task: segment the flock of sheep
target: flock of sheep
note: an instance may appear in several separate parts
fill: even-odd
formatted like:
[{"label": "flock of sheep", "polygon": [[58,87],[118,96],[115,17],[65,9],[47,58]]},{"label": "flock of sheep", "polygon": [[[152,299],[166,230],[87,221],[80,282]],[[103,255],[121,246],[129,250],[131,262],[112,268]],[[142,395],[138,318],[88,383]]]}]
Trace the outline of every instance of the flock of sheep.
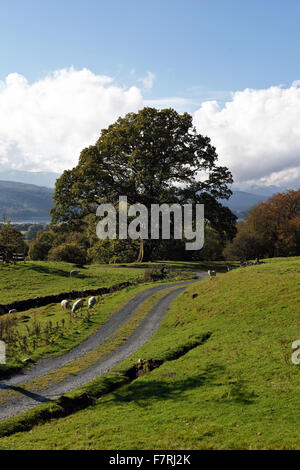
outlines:
[{"label": "flock of sheep", "polygon": [[[71,304],[69,300],[66,299],[61,301],[61,305],[62,309],[71,309],[72,313],[77,312],[75,311],[80,310],[83,308],[84,304],[84,299],[81,299],[77,300],[71,307]],[[96,302],[96,297],[93,296],[88,299],[88,309],[93,308]]]},{"label": "flock of sheep", "polygon": [[[83,308],[85,299],[80,299],[75,302],[72,307],[70,300],[65,299],[61,301],[61,307],[63,310],[67,309],[71,309],[73,313]],[[89,309],[93,308],[97,301],[96,297],[93,296],[88,299],[88,309]],[[15,314],[19,311],[16,309],[12,309],[7,313],[11,314]]]}]

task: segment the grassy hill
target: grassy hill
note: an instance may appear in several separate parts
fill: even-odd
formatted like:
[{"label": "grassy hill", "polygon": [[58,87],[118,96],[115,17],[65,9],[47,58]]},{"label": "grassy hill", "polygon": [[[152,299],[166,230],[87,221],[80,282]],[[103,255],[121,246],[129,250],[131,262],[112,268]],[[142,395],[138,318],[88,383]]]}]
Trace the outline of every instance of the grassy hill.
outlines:
[{"label": "grassy hill", "polygon": [[[231,449],[299,449],[299,430],[300,410],[298,405],[300,382],[299,367],[291,362],[292,342],[300,338],[299,318],[300,304],[300,258],[272,259],[264,265],[241,268],[207,281],[202,281],[191,286],[176,299],[161,325],[150,341],[133,356],[115,369],[115,376],[111,373],[101,377],[86,390],[105,389],[110,380],[122,379],[123,371],[139,358],[160,360],[159,367],[111,393],[103,393],[94,405],[67,417],[34,427],[30,432],[19,433],[0,440],[0,449]],[[195,340],[202,337],[202,343]]]},{"label": "grassy hill", "polygon": [[10,219],[14,222],[23,221],[49,221],[50,219],[49,211],[53,206],[53,190],[49,188],[28,184],[5,181],[0,181],[0,216],[2,217],[4,213]]}]

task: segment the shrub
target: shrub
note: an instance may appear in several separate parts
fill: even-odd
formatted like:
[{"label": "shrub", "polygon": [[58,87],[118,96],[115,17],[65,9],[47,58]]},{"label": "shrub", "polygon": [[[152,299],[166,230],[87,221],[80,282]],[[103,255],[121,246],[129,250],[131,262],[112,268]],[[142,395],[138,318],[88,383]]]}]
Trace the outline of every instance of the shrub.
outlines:
[{"label": "shrub", "polygon": [[146,282],[151,281],[155,281],[162,280],[166,278],[167,272],[165,268],[164,267],[160,269],[154,268],[145,270],[144,275],[144,279]]},{"label": "shrub", "polygon": [[85,264],[87,255],[86,251],[84,247],[76,243],[62,243],[62,244],[54,247],[49,251],[48,258],[49,261],[61,261],[68,262],[76,264],[81,265]]}]

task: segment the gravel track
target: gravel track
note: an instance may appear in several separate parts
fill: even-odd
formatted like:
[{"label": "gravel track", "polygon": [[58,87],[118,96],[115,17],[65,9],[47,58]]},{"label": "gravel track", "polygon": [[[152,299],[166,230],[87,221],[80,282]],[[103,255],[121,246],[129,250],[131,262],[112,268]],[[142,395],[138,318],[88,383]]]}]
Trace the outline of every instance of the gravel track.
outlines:
[{"label": "gravel track", "polygon": [[[180,293],[190,284],[198,281],[207,277],[206,273],[197,273],[197,279],[195,280],[155,286],[138,294],[121,309],[111,316],[107,322],[86,340],[70,351],[60,356],[39,360],[33,368],[26,370],[0,382],[0,390],[15,390],[24,396],[8,401],[0,405],[0,420],[8,418],[44,402],[48,401],[83,385],[100,376],[138,350],[154,333],[175,297]],[[183,286],[170,292],[155,305],[125,343],[111,353],[87,368],[79,372],[75,375],[71,375],[62,381],[38,393],[26,390],[17,386],[60,368],[64,365],[82,356],[101,344],[114,332],[127,321],[146,300],[154,294],[165,289],[177,286]]]}]

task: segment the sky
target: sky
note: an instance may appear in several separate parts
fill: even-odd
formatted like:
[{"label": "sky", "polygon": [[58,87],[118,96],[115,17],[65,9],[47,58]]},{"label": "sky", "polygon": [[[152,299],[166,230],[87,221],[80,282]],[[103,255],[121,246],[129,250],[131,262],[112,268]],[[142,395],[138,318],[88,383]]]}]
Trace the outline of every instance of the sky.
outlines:
[{"label": "sky", "polygon": [[192,114],[198,132],[209,136],[219,155],[220,164],[228,166],[232,172],[236,186],[244,189],[256,185],[262,187],[273,185],[288,188],[299,187],[300,167],[300,68],[299,55],[300,33],[300,2],[296,0],[147,0],[58,0],[0,0],[0,170],[7,169],[61,172],[76,165],[81,148],[95,143],[101,130],[128,112],[137,111],[144,106],[172,107],[181,113],[186,111]]}]

